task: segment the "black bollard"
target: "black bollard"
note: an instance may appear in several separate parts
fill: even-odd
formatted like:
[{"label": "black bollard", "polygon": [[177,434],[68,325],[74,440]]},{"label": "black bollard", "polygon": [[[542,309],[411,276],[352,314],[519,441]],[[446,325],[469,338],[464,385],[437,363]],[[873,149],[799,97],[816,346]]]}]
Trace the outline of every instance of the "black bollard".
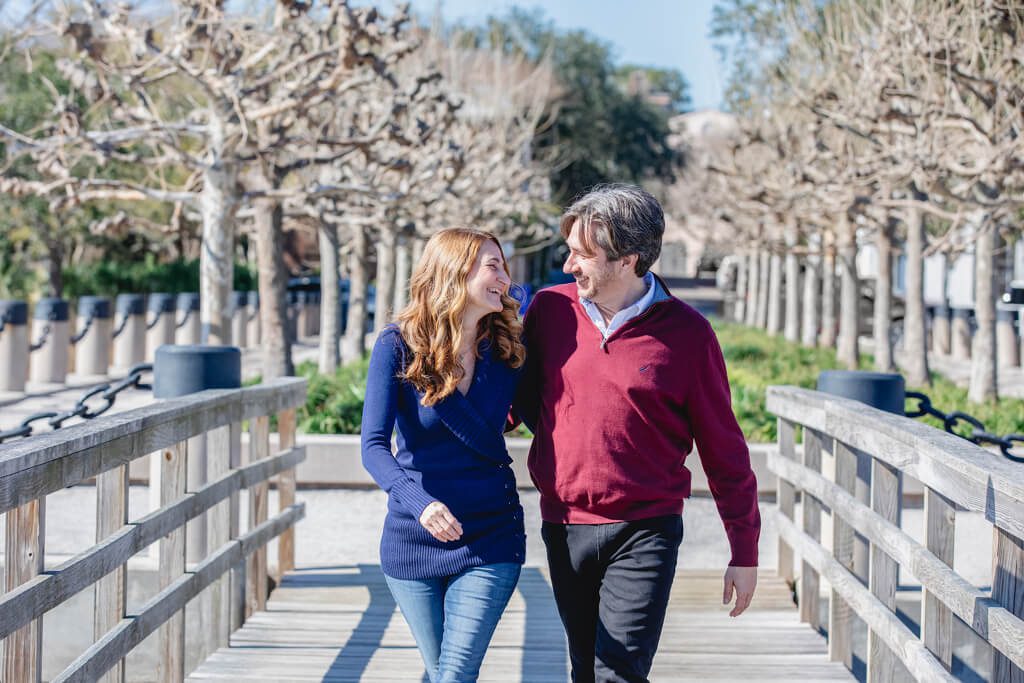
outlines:
[{"label": "black bollard", "polygon": [[34,382],[64,384],[68,370],[70,334],[70,309],[67,301],[57,298],[42,298],[35,305],[33,315],[34,320],[30,362],[30,379]]},{"label": "black bollard", "polygon": [[29,345],[28,330],[28,307],[26,302],[14,300],[0,300],[0,392],[24,392],[28,374]]}]

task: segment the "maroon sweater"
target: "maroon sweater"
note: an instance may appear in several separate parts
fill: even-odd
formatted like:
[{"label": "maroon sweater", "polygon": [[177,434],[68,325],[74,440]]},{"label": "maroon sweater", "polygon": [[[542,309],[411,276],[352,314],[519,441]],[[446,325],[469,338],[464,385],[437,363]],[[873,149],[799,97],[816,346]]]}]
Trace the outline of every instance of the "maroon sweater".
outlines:
[{"label": "maroon sweater", "polygon": [[556,523],[600,524],[681,513],[684,499],[690,496],[691,475],[683,463],[695,442],[731,546],[733,566],[757,566],[760,524],[756,482],[745,441],[732,411],[727,374],[719,344],[708,321],[690,306],[675,298],[662,299],[612,333],[603,345],[601,334],[580,304],[574,282],[538,292],[526,315],[527,364],[515,408],[535,433],[528,461],[531,476],[540,493],[542,519]]}]

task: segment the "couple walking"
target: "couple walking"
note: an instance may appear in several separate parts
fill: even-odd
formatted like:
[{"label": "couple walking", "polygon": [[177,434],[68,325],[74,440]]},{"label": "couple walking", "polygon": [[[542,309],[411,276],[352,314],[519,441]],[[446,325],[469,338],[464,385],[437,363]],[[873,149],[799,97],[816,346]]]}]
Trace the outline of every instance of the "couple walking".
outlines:
[{"label": "couple walking", "polygon": [[[731,546],[732,559],[724,577],[723,603],[736,596],[733,617],[747,608],[755,590],[759,520],[755,480],[744,439],[732,413],[725,364],[711,327],[700,314],[668,293],[666,285],[648,270],[660,253],[664,222],[661,206],[650,194],[634,186],[608,184],[578,199],[560,220],[569,251],[564,269],[576,282],[539,291],[520,324],[500,243],[488,233],[467,229],[444,230],[431,237],[411,281],[411,303],[378,338],[371,357],[362,428],[362,456],[365,467],[389,496],[381,543],[381,565],[389,587],[411,629],[432,683],[475,681],[490,638],[515,587],[526,555],[523,516],[503,435],[510,414],[534,432],[528,468],[540,494],[543,535],[555,600],[567,634],[573,681],[646,681],[660,636],[683,533],[682,508],[691,486],[684,459],[695,442]],[[397,451],[392,451],[392,434],[397,425]]]}]

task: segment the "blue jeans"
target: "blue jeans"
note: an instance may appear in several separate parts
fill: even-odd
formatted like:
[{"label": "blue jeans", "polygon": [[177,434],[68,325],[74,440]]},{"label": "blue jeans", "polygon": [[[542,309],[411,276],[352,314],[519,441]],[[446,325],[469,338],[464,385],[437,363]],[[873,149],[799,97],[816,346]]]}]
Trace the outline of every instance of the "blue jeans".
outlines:
[{"label": "blue jeans", "polygon": [[431,683],[466,683],[476,681],[488,645],[498,622],[516,586],[522,566],[515,563],[496,563],[467,569],[453,576],[416,580],[406,580],[384,577],[408,624],[422,656]]}]

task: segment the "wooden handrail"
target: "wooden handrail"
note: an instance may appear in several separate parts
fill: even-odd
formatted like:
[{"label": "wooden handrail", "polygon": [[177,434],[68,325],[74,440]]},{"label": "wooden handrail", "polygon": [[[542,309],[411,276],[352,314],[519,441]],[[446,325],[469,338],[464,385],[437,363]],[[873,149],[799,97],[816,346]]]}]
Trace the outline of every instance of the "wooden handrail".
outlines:
[{"label": "wooden handrail", "polygon": [[[41,673],[42,616],[90,586],[94,586],[97,604],[92,625],[96,642],[54,680],[69,681],[121,681],[125,656],[151,633],[159,631],[160,656],[157,677],[163,683],[184,678],[184,607],[205,589],[212,598],[204,603],[202,648],[226,646],[229,632],[244,621],[247,604],[262,604],[266,594],[266,544],[280,535],[290,539],[279,546],[279,565],[294,567],[293,527],[304,515],[304,505],[295,503],[294,468],[305,459],[305,449],[294,445],[295,409],[305,401],[306,381],[298,378],[284,378],[265,384],[237,389],[212,390],[153,404],[0,447],[0,512],[7,513],[5,591],[0,597],[0,639],[6,637],[1,680],[40,681]],[[97,543],[45,574],[42,565],[46,494],[87,481],[95,477],[97,489]],[[125,614],[128,559],[153,544],[159,544],[159,592],[133,615]],[[127,520],[128,463],[151,456],[160,492],[159,508],[138,520]],[[186,569],[185,527],[200,529],[207,542],[199,545],[190,568]],[[192,444],[198,449],[191,457],[206,458],[209,483],[185,473]],[[269,480],[275,477],[282,492],[278,513],[270,518],[267,504]],[[270,419],[275,413],[281,426],[280,452],[271,455],[269,444]],[[241,421],[248,420],[252,431],[250,462],[241,458]],[[239,491],[250,489],[248,515],[239,509]],[[248,531],[240,533],[238,520],[249,518]]]},{"label": "wooden handrail", "polygon": [[[963,439],[902,416],[881,411],[854,401],[795,387],[769,387],[766,407],[779,417],[779,450],[768,457],[768,468],[778,476],[779,572],[793,578],[793,551],[799,552],[805,565],[799,578],[802,618],[817,628],[818,575],[828,580],[832,590],[828,625],[830,658],[851,665],[850,616],[853,611],[869,626],[867,661],[868,680],[888,680],[897,659],[919,680],[948,680],[952,659],[952,615],[956,615],[994,648],[993,681],[1016,680],[1024,666],[1024,548],[1024,469]],[[957,509],[980,513],[995,527],[993,592],[990,597],[952,569],[955,514]],[[899,479],[904,473],[925,485],[925,544],[915,541],[899,527],[900,493]],[[896,571],[898,566],[914,575],[923,586],[921,637],[917,638],[895,616]],[[831,514],[833,528],[832,549],[822,546],[819,533],[823,512]],[[820,455],[823,450],[834,457],[834,474],[831,481],[822,474]],[[803,462],[797,461],[796,427],[804,428]],[[804,511],[799,526],[793,516],[796,494],[800,493]],[[869,558],[856,552],[855,532],[868,543]],[[858,479],[870,464],[870,483]]]}]

